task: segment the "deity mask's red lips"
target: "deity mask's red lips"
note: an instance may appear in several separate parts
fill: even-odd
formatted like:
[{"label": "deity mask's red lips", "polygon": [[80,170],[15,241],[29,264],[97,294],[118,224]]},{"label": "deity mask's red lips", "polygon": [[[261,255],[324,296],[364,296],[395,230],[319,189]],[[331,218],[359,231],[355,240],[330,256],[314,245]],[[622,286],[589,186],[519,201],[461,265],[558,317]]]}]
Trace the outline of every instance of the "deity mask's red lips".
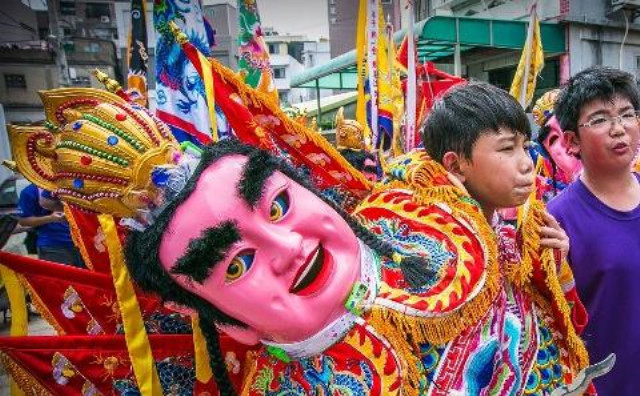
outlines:
[{"label": "deity mask's red lips", "polygon": [[308,296],[320,290],[324,285],[328,279],[331,272],[331,266],[327,259],[322,245],[319,245],[307,258],[304,265],[299,268],[289,292],[301,296]]}]

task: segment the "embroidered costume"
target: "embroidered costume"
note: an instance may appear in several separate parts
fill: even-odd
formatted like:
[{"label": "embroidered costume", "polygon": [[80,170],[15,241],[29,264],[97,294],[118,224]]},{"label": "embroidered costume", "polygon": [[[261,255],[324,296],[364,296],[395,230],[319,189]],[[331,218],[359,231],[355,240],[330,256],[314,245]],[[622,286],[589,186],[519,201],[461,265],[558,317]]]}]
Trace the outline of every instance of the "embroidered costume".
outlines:
[{"label": "embroidered costume", "polygon": [[[445,172],[421,153],[397,159],[390,167],[390,174],[382,190],[371,195],[353,213],[367,228],[396,246],[400,255],[426,257],[437,276],[427,284],[417,288],[408,285],[396,263],[388,258],[380,258],[371,250],[363,258],[363,279],[356,287],[366,286],[366,291],[357,305],[358,316],[351,314],[307,341],[296,345],[278,345],[287,354],[280,360],[266,349],[258,356],[257,367],[245,385],[245,393],[250,395],[311,394],[322,389],[325,393],[387,395],[418,394],[422,395],[481,394],[518,394],[549,395],[551,391],[572,381],[578,371],[588,363],[587,355],[571,321],[571,309],[562,292],[562,286],[550,257],[537,253],[535,238],[524,248],[517,245],[515,230],[507,227],[492,230],[474,201],[450,183]],[[585,311],[573,294],[574,310],[579,318]],[[342,338],[334,345],[321,344],[331,336]],[[526,227],[535,226],[532,220]]]}]

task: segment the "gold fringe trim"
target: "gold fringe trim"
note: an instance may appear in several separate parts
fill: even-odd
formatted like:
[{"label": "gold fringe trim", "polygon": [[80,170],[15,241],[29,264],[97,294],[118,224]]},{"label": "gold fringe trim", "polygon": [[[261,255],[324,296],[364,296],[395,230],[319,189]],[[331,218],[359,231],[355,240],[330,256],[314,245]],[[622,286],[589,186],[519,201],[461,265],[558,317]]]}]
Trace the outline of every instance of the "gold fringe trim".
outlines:
[{"label": "gold fringe trim", "polygon": [[54,316],[50,311],[47,306],[42,300],[39,295],[22,274],[17,274],[18,279],[22,285],[31,297],[32,302],[40,314],[42,318],[46,320],[48,324],[54,328],[58,335],[65,335],[66,333]]},{"label": "gold fringe trim", "polygon": [[7,354],[1,351],[0,352],[0,361],[12,378],[24,393],[29,396],[55,396],[37,380],[35,376],[30,373],[23,367],[15,361]]},{"label": "gold fringe trim", "polygon": [[571,319],[571,309],[566,299],[559,280],[555,261],[552,249],[540,249],[540,227],[544,225],[544,216],[545,208],[543,203],[539,201],[533,201],[526,217],[523,222],[522,229],[523,246],[522,251],[522,259],[520,263],[515,263],[507,269],[507,277],[517,286],[527,291],[529,295],[538,301],[538,305],[544,308],[544,304],[540,304],[541,298],[533,288],[532,279],[534,262],[539,262],[541,271],[543,272],[546,286],[550,294],[550,298],[561,315],[562,324],[566,329],[564,337],[569,354],[570,366],[577,372],[589,364],[589,356],[583,342],[576,332]]},{"label": "gold fringe trim", "polygon": [[412,396],[420,394],[420,385],[424,375],[421,370],[419,348],[420,344],[429,343],[437,345],[451,341],[458,336],[466,329],[478,323],[489,311],[502,287],[502,275],[500,271],[499,255],[496,237],[490,225],[474,201],[464,199],[467,195],[466,191],[452,185],[433,185],[430,180],[435,177],[448,175],[439,164],[429,160],[415,169],[408,176],[408,182],[394,181],[382,187],[383,189],[402,188],[414,191],[413,199],[417,204],[447,203],[451,209],[453,216],[461,218],[470,223],[485,249],[486,271],[485,283],[478,294],[455,311],[439,317],[424,318],[407,316],[406,313],[378,306],[373,307],[369,322],[376,331],[388,339],[397,351],[404,365],[403,382],[409,385],[404,394]]},{"label": "gold fringe trim", "polygon": [[372,183],[366,179],[362,173],[356,169],[340,155],[336,148],[331,145],[327,140],[318,133],[309,129],[302,125],[291,120],[280,108],[271,95],[254,89],[239,79],[237,74],[224,66],[218,61],[212,58],[208,58],[214,72],[225,82],[233,86],[241,97],[244,103],[249,103],[258,108],[265,108],[268,110],[282,122],[285,128],[289,133],[309,139],[312,143],[318,147],[333,160],[352,177],[363,185],[369,191],[372,187]]},{"label": "gold fringe trim", "polygon": [[241,393],[242,396],[249,396],[251,392],[257,370],[258,352],[252,351],[247,351],[244,370],[243,369],[243,374],[244,382]]},{"label": "gold fringe trim", "polygon": [[79,250],[85,264],[90,270],[94,271],[94,266],[90,259],[90,256],[85,245],[84,241],[81,236],[78,228],[77,223],[68,205],[69,204],[64,203],[63,206],[66,220],[68,221],[70,227],[72,239],[75,245]]}]

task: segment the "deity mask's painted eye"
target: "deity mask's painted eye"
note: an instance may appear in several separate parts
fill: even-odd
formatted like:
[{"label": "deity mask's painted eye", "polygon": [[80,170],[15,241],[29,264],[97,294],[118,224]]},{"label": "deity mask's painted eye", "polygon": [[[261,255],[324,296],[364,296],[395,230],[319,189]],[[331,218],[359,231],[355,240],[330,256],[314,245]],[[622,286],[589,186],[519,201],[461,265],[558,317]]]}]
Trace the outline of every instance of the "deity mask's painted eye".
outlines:
[{"label": "deity mask's painted eye", "polygon": [[284,217],[289,210],[290,206],[290,202],[289,197],[286,191],[282,191],[271,203],[270,211],[269,215],[270,221],[275,222],[279,220]]},{"label": "deity mask's painted eye", "polygon": [[252,250],[248,250],[242,252],[234,257],[228,267],[226,273],[226,277],[225,282],[230,283],[240,278],[249,271],[253,264],[255,256],[255,252]]}]

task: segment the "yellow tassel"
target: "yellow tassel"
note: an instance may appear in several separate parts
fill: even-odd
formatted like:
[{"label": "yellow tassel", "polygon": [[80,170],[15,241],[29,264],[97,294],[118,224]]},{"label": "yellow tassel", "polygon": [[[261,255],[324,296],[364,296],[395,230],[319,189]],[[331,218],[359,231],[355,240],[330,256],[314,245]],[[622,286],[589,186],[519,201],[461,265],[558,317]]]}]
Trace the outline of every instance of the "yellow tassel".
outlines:
[{"label": "yellow tassel", "polygon": [[[5,286],[10,305],[12,315],[10,333],[11,337],[22,336],[26,336],[28,332],[28,317],[25,292],[17,277],[16,273],[7,267],[0,265],[0,275]],[[12,380],[10,386],[10,396],[24,396],[23,392],[20,388],[18,382]]]},{"label": "yellow tassel", "polygon": [[[50,396],[55,396],[47,389],[41,385],[40,381],[33,376],[29,371],[15,361],[7,354],[3,352],[0,352],[0,360],[6,371],[10,374],[12,379],[19,388],[22,389],[26,389],[30,391],[29,395]],[[15,394],[12,386],[11,396],[24,395],[24,393],[20,390],[20,393]]]},{"label": "yellow tassel", "polygon": [[207,347],[206,340],[203,335],[200,325],[199,317],[196,313],[191,316],[192,322],[192,327],[194,350],[196,373],[196,380],[203,384],[207,384],[212,377],[212,374]]},{"label": "yellow tassel", "polygon": [[[549,305],[539,295],[539,291],[533,290],[531,279],[533,272],[533,262],[540,262],[540,268],[544,275],[545,283],[550,294],[549,300],[553,302],[561,316],[562,324],[566,330],[563,336],[569,355],[570,367],[577,372],[589,364],[589,356],[583,342],[576,332],[571,320],[571,309],[565,297],[557,272],[556,263],[551,249],[540,249],[540,228],[544,223],[544,204],[539,201],[533,201],[526,217],[523,221],[522,228],[523,242],[521,263],[512,266],[507,272],[508,278],[517,286],[523,288],[537,303],[543,309]],[[550,316],[555,314],[548,308]]]},{"label": "yellow tassel", "polygon": [[101,214],[98,218],[105,235],[111,266],[111,270],[119,306],[121,312],[125,339],[135,377],[142,396],[162,396],[163,392],[156,368],[137,297],[125,263],[123,254],[113,217],[109,215]]},{"label": "yellow tassel", "polygon": [[89,254],[82,238],[80,232],[73,214],[67,204],[63,202],[63,207],[65,215],[65,218],[69,224],[70,231],[74,244],[80,252],[86,267],[93,271],[94,267]]}]

